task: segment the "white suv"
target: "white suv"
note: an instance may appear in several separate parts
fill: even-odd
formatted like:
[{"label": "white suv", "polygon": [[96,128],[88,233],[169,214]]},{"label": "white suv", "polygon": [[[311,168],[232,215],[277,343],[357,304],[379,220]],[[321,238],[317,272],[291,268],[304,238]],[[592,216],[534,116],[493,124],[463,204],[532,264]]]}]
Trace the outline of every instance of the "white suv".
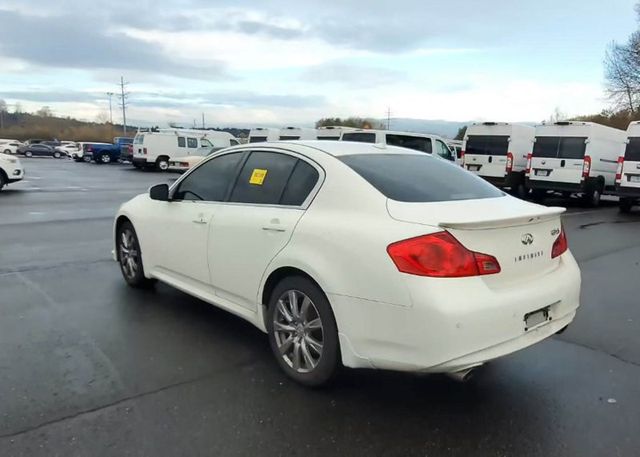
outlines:
[{"label": "white suv", "polygon": [[18,158],[2,153],[0,153],[0,192],[6,184],[18,182],[24,178],[24,170]]}]

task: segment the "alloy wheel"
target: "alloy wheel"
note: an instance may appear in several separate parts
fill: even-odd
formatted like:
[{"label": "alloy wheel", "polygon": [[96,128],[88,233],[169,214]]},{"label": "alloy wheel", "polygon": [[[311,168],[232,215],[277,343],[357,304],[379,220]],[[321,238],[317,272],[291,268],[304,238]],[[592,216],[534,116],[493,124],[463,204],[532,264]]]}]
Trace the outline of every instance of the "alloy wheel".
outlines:
[{"label": "alloy wheel", "polygon": [[130,229],[125,229],[120,233],[119,252],[120,263],[124,274],[129,279],[135,279],[138,274],[139,266],[139,251],[135,237],[133,233]]},{"label": "alloy wheel", "polygon": [[273,320],[273,329],[275,339],[280,355],[286,364],[298,373],[309,373],[316,368],[322,356],[324,344],[324,335],[322,322],[318,310],[311,299],[302,292],[295,290],[288,290],[281,295],[277,302]]},{"label": "alloy wheel", "polygon": [[109,155],[103,154],[101,157],[101,158],[102,163],[106,163],[104,164],[110,163],[111,160]]}]

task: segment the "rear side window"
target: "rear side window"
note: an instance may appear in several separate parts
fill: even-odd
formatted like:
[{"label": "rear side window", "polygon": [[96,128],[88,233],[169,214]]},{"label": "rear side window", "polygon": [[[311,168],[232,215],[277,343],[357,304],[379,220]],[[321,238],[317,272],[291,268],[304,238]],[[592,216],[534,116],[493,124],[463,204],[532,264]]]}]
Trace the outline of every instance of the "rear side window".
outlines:
[{"label": "rear side window", "polygon": [[237,175],[237,171],[244,153],[239,152],[219,156],[207,162],[200,166],[191,173],[180,183],[173,196],[175,200],[218,201],[223,201],[226,197],[229,187]]},{"label": "rear side window", "polygon": [[640,161],[640,137],[629,137],[629,142],[626,147],[625,156],[625,160],[630,161]]},{"label": "rear side window", "polygon": [[468,155],[480,155],[503,156],[507,156],[509,142],[508,141],[509,136],[502,136],[472,135],[468,137],[465,152]]},{"label": "rear side window", "polygon": [[265,136],[251,136],[249,139],[249,143],[256,143],[265,142],[267,141],[267,137]]},{"label": "rear side window", "polygon": [[284,192],[281,199],[280,204],[285,205],[299,206],[303,204],[316,184],[319,178],[319,173],[314,167],[302,160],[298,160],[285,188]]},{"label": "rear side window", "polygon": [[271,152],[259,152],[252,152],[241,171],[230,197],[231,202],[262,204],[279,204],[285,188],[297,162],[297,158],[289,155]]},{"label": "rear side window", "polygon": [[389,199],[405,202],[433,202],[493,198],[500,197],[504,195],[500,190],[476,176],[449,162],[429,155],[370,154],[337,157],[343,162],[354,170],[374,187]]},{"label": "rear side window", "polygon": [[299,140],[300,138],[300,136],[293,136],[281,135],[279,138],[279,140],[285,141],[288,140]]},{"label": "rear side window", "polygon": [[190,137],[188,138],[187,139],[187,147],[190,148],[197,148],[198,146],[198,141],[196,138],[192,138]]},{"label": "rear side window", "polygon": [[186,147],[186,141],[184,137],[179,137],[177,138],[178,142],[178,146],[181,147]]},{"label": "rear side window", "polygon": [[336,137],[330,136],[318,136],[318,140],[333,141],[337,141],[341,138],[338,136],[334,136]]},{"label": "rear side window", "polygon": [[432,153],[433,148],[430,138],[405,135],[387,134],[386,137],[386,143],[389,145],[397,146],[419,151],[427,153]]},{"label": "rear side window", "polygon": [[583,159],[585,154],[586,148],[586,137],[536,137],[532,155],[535,157],[568,159]]},{"label": "rear side window", "polygon": [[376,139],[375,133],[365,132],[355,132],[351,133],[344,133],[342,136],[342,141],[347,141],[367,143],[375,143]]}]

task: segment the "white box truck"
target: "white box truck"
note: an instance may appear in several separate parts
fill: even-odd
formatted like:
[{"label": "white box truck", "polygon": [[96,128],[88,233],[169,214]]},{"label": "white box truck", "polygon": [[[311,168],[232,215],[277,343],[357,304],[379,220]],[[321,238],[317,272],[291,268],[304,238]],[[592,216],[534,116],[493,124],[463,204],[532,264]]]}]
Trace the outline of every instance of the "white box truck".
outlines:
[{"label": "white box truck", "polygon": [[624,149],[627,132],[591,122],[564,121],[536,126],[536,136],[532,152],[529,156],[527,164],[527,186],[532,189],[533,196],[536,201],[542,201],[549,191],[561,192],[566,198],[576,193],[581,195],[586,205],[598,207],[602,194],[615,194],[615,180],[618,158]]},{"label": "white box truck", "polygon": [[466,169],[498,187],[509,189],[520,198],[525,198],[527,191],[525,183],[525,172],[528,156],[532,149],[535,135],[535,127],[517,124],[493,122],[485,122],[471,124],[467,130],[462,147],[463,164]]},{"label": "white box truck", "polygon": [[627,131],[627,140],[624,152],[618,159],[618,167],[616,175],[616,192],[619,197],[620,212],[628,213],[634,205],[640,204],[640,121],[635,121],[630,124]]},{"label": "white box truck", "polygon": [[169,167],[172,159],[197,155],[202,155],[203,148],[209,153],[213,151],[240,144],[238,140],[229,133],[210,130],[164,129],[159,129],[158,131],[140,132],[134,137],[133,146],[133,156],[132,163],[137,168],[155,168],[165,172]]}]

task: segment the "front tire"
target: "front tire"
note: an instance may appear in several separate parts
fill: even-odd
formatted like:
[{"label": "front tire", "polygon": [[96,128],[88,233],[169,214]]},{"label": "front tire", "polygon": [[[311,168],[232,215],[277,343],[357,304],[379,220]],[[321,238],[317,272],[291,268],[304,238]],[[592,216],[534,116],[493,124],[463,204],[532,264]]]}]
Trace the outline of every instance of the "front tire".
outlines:
[{"label": "front tire", "polygon": [[111,163],[111,157],[107,154],[101,154],[98,161],[95,161],[103,164],[107,164]]},{"label": "front tire", "polygon": [[61,153],[56,151],[56,152],[53,153],[53,157],[56,159],[60,159],[61,157]]},{"label": "front tire", "polygon": [[33,155],[34,154],[30,151],[26,151],[24,155],[26,156],[24,157],[31,158]]},{"label": "front tire", "polygon": [[6,148],[3,152],[5,153],[3,154],[12,154],[11,150],[7,149]]},{"label": "front tire", "polygon": [[145,277],[140,246],[134,227],[130,222],[126,221],[119,228],[117,234],[117,257],[123,277],[129,286],[136,288],[145,288],[152,285],[156,282]]},{"label": "front tire", "polygon": [[328,383],[336,374],[340,365],[338,332],[334,316],[328,300],[322,290],[308,278],[296,276],[283,279],[274,289],[269,302],[267,327],[271,349],[279,365],[288,376],[300,384],[315,387]]}]

